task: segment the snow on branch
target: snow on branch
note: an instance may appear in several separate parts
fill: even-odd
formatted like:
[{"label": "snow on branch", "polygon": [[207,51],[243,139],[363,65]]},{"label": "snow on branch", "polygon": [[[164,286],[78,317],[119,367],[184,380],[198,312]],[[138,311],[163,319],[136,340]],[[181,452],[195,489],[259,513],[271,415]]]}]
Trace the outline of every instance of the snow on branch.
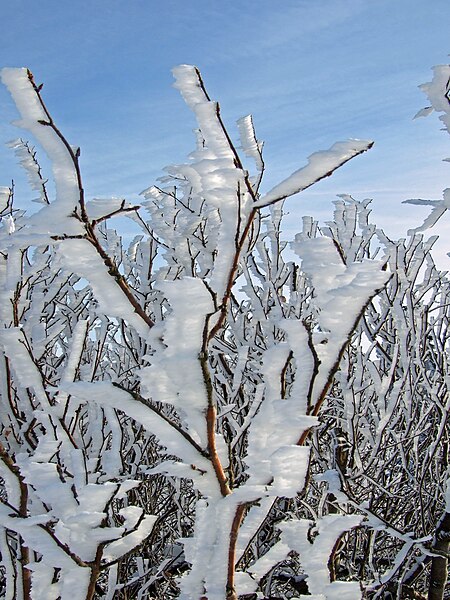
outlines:
[{"label": "snow on branch", "polygon": [[35,217],[36,227],[44,225],[48,228],[50,222],[54,233],[76,234],[81,232],[80,224],[74,219],[68,219],[79,205],[81,192],[79,174],[74,162],[75,156],[73,150],[59,133],[52,120],[40,97],[39,91],[34,82],[31,73],[26,69],[3,68],[1,72],[1,79],[11,94],[21,117],[15,124],[29,131],[43,148],[52,163],[53,173],[56,189],[56,199],[50,206],[44,206]]},{"label": "snow on branch", "polygon": [[417,113],[416,118],[420,116],[426,116],[434,111],[442,113],[439,117],[447,130],[450,134],[450,65],[438,65],[433,68],[433,78],[431,82],[425,83],[419,86],[422,91],[427,95],[431,106],[421,110]]},{"label": "snow on branch", "polygon": [[[311,155],[307,164],[260,198],[258,190],[264,170],[263,152],[250,115],[239,120],[240,151],[255,162],[255,173],[249,175],[197,68],[185,64],[174,69],[175,85],[197,118],[196,145],[185,164],[168,166],[164,177],[143,192],[142,207],[120,198],[85,200],[77,154],[55,125],[28,70],[6,69],[2,74],[27,128],[50,156],[56,185],[56,199],[49,202],[34,148],[23,141],[14,146],[44,205],[31,217],[13,206],[13,188],[1,188],[0,273],[0,585],[9,600],[88,600],[126,596],[141,598],[235,600],[240,596],[352,600],[368,594],[404,595],[443,579],[438,556],[431,558],[439,576],[429,578],[425,566],[442,530],[442,515],[448,510],[447,467],[449,281],[434,265],[430,251],[436,238],[424,241],[420,234],[395,243],[369,222],[369,203],[342,194],[326,227],[306,215],[299,223],[300,231],[290,245],[283,231],[283,199],[309,187],[373,145],[370,141],[350,140]],[[131,217],[140,230],[127,248],[112,224],[120,213]],[[418,231],[432,225],[450,206],[447,189],[442,200],[410,200],[415,205],[430,205],[433,212]],[[447,110],[434,96],[443,92],[447,71],[442,69],[427,89],[437,110]]]},{"label": "snow on branch", "polygon": [[446,188],[443,192],[443,200],[410,199],[403,201],[403,203],[424,206],[431,206],[433,207],[430,213],[421,225],[408,231],[410,235],[424,231],[433,227],[446,212],[450,206],[450,188]]},{"label": "snow on branch", "polygon": [[369,141],[353,139],[343,142],[337,142],[329,149],[325,151],[315,152],[309,157],[307,166],[301,168],[273,188],[266,194],[256,201],[255,206],[259,208],[269,205],[302,191],[322,179],[329,176],[338,168],[356,156],[368,150],[373,146],[373,142]]}]

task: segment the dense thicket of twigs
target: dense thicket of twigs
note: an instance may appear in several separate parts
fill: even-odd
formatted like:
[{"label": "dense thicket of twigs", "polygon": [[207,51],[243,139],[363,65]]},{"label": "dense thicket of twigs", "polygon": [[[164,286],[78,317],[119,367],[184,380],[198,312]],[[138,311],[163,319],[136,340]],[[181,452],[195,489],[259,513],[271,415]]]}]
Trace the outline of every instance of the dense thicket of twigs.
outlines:
[{"label": "dense thicket of twigs", "polygon": [[[188,164],[170,167],[166,179],[145,191],[138,205],[119,199],[85,201],[78,156],[55,125],[29,72],[9,71],[3,75],[22,115],[22,125],[31,131],[53,161],[57,198],[51,199],[33,146],[19,139],[13,144],[43,207],[31,216],[18,208],[13,188],[1,188],[0,271],[0,510],[1,596],[8,599],[76,599],[287,598],[444,598],[448,552],[449,346],[450,287],[446,274],[436,269],[431,252],[435,239],[413,231],[401,241],[390,240],[370,220],[370,201],[341,196],[334,204],[334,218],[324,226],[305,216],[295,239],[288,245],[282,230],[284,198],[308,187],[372,145],[355,140],[336,144],[328,151],[311,156],[308,165],[264,196],[258,194],[265,163],[249,117],[239,122],[243,154],[255,161],[256,175],[249,176],[196,69],[178,68],[177,84],[199,121],[197,148]],[[129,216],[138,232],[127,248],[113,223],[115,215]]]}]

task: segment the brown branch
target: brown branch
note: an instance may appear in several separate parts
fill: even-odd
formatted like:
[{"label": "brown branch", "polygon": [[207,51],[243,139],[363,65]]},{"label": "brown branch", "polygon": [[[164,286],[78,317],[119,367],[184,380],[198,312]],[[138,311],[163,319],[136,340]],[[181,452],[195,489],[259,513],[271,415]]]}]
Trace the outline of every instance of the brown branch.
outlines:
[{"label": "brown branch", "polygon": [[207,435],[208,453],[216,475],[222,495],[226,496],[232,493],[229,485],[228,480],[219,457],[216,444],[216,423],[217,413],[213,398],[213,390],[211,378],[209,371],[208,360],[207,353],[202,351],[199,356],[207,398],[208,405],[206,412]]},{"label": "brown branch", "polygon": [[92,562],[90,567],[91,569],[89,584],[86,596],[86,600],[93,600],[96,588],[96,584],[101,571],[101,562],[103,551],[104,544],[100,544],[97,548],[95,559]]},{"label": "brown branch", "polygon": [[228,566],[227,575],[226,596],[227,600],[237,600],[237,595],[235,589],[235,578],[236,556],[236,549],[238,534],[247,506],[246,504],[240,504],[237,508],[234,516],[230,533],[230,540],[228,552]]},{"label": "brown branch", "polygon": [[[0,458],[11,473],[17,478],[20,492],[20,501],[18,509],[18,517],[27,518],[28,488],[21,474],[19,469],[1,442],[0,443]],[[19,534],[20,555],[21,555],[20,559],[22,578],[23,600],[30,600],[31,588],[31,574],[30,570],[26,568],[30,561],[30,555],[29,548],[25,545],[21,536]]]},{"label": "brown branch", "polygon": [[121,207],[97,219],[93,219],[91,223],[93,227],[106,220],[114,216],[129,212],[135,212],[139,210],[140,206],[125,207],[125,200],[121,203]]}]

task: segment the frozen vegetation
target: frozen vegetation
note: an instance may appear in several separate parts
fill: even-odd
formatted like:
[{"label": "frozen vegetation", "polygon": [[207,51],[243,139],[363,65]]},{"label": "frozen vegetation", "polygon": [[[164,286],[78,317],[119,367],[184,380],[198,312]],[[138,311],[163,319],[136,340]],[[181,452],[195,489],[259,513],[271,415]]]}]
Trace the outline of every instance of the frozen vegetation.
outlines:
[{"label": "frozen vegetation", "polygon": [[[390,240],[370,220],[370,200],[338,196],[331,221],[321,227],[312,217],[304,217],[291,243],[282,236],[283,203],[372,147],[372,141],[350,139],[311,155],[305,165],[265,194],[259,193],[265,165],[250,115],[238,120],[239,143],[225,129],[218,104],[210,99],[197,68],[185,65],[174,68],[175,86],[197,118],[196,147],[185,164],[166,167],[167,176],[142,192],[139,205],[120,198],[85,200],[78,152],[59,131],[30,72],[25,69],[3,69],[2,77],[21,115],[18,123],[35,141],[14,140],[11,145],[38,195],[39,210],[27,215],[10,187],[0,189],[0,594],[7,600],[161,599],[236,600],[307,598],[314,600],[445,598],[450,534],[448,342],[450,309],[449,280],[434,265],[431,251],[436,238],[423,235],[450,207],[449,189],[440,200],[415,199],[408,202],[431,205],[431,214],[402,240]],[[436,67],[432,83],[422,86],[431,103],[420,115],[436,110],[450,131],[449,66]],[[113,220],[118,215],[129,217],[139,232],[126,248]],[[51,161],[56,194],[51,198],[38,158],[41,148]]]}]

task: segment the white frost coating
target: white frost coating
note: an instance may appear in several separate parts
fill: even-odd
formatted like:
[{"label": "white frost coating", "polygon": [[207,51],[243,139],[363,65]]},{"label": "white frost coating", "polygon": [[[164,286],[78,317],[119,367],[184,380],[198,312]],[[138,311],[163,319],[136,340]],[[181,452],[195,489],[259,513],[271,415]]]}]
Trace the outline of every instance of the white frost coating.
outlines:
[{"label": "white frost coating", "polygon": [[241,558],[251,540],[256,533],[266,517],[273,503],[273,498],[265,497],[260,500],[257,505],[252,505],[243,523],[240,528],[236,548],[236,555],[238,559]]},{"label": "white frost coating", "polygon": [[14,150],[16,156],[19,158],[21,166],[25,169],[28,175],[28,180],[32,189],[40,192],[40,196],[31,201],[46,205],[47,201],[45,194],[45,185],[40,172],[40,167],[35,155],[34,149],[21,139],[10,141],[7,145]]},{"label": "white frost coating", "polygon": [[135,312],[129,301],[112,276],[108,273],[108,269],[92,245],[86,239],[68,239],[58,243],[58,257],[61,265],[68,273],[74,273],[90,282],[95,297],[99,303],[100,309],[104,314],[122,319],[134,328],[144,339],[148,336],[150,329],[143,319]]},{"label": "white frost coating", "polygon": [[[46,558],[48,563],[55,567],[72,569],[74,565],[72,560],[41,527],[35,527],[39,520],[37,517],[19,518],[9,516],[10,509],[0,503],[0,524],[5,528],[20,534],[27,546],[37,551]],[[48,515],[43,515],[39,521],[44,523],[48,521]]]},{"label": "white frost coating", "polygon": [[180,461],[163,461],[154,467],[141,472],[147,475],[163,474],[179,478],[187,478],[192,480],[196,488],[200,489],[204,487],[204,472],[192,468],[192,464],[188,464]]},{"label": "white frost coating", "polygon": [[1,78],[2,82],[8,89],[12,96],[18,110],[22,118],[20,125],[27,129],[46,127],[37,123],[40,120],[48,121],[48,117],[34,90],[29,78],[27,68],[3,68],[1,71]]},{"label": "white frost coating", "polygon": [[85,600],[88,590],[91,572],[90,569],[86,568],[73,567],[72,569],[66,569],[63,574],[61,585],[61,600]]},{"label": "white frost coating", "polygon": [[60,585],[59,582],[53,583],[54,573],[54,569],[52,566],[48,565],[42,561],[40,562],[32,562],[27,565],[27,569],[31,571],[31,596],[33,599],[44,598],[47,600],[58,600],[61,595]]},{"label": "white frost coating", "polygon": [[15,224],[14,218],[12,215],[8,215],[5,217],[3,217],[3,221],[5,224],[6,229],[8,234],[10,235],[14,233],[16,229]]},{"label": "white frost coating", "polygon": [[231,495],[226,497],[220,497],[216,499],[200,500],[197,505],[194,534],[193,538],[186,538],[182,540],[184,545],[186,560],[192,564],[192,569],[181,581],[181,598],[196,600],[205,594],[209,600],[223,600],[226,586],[227,570],[223,568],[228,562],[229,535],[235,512],[237,503],[236,499]]},{"label": "white frost coating", "polygon": [[171,403],[180,413],[187,423],[190,432],[204,448],[207,444],[206,420],[204,415],[208,402],[199,356],[202,346],[206,315],[213,312],[214,308],[210,294],[201,279],[185,278],[171,282],[158,282],[157,286],[164,293],[170,304],[172,311],[163,322],[152,330],[151,339],[162,339],[165,348],[157,350],[150,359],[151,365],[141,370],[141,381],[147,393],[154,401]]},{"label": "white frost coating", "polygon": [[175,79],[173,86],[175,89],[179,90],[186,104],[192,109],[196,104],[209,101],[204,90],[200,87],[199,73],[196,66],[183,64],[173,68],[172,72]]},{"label": "white frost coating", "polygon": [[175,80],[174,87],[179,90],[183,98],[189,107],[195,113],[199,126],[208,148],[213,151],[218,158],[225,157],[233,158],[233,153],[226,135],[217,118],[218,112],[218,103],[209,100],[203,89],[202,90],[200,75],[196,67],[189,65],[180,65],[172,70]]},{"label": "white frost coating", "polygon": [[42,502],[51,506],[53,514],[63,518],[69,517],[75,513],[77,509],[77,505],[70,487],[61,481],[56,465],[53,463],[42,464],[35,460],[31,460],[25,455],[18,455],[16,461],[20,469],[25,482],[37,487],[36,494]]},{"label": "white frost coating", "polygon": [[[61,376],[61,382],[64,383],[71,382],[74,380],[78,366],[79,366],[87,333],[89,322],[88,320],[80,320],[75,325],[71,341],[71,346],[67,361],[66,366]],[[67,394],[60,392],[57,397],[58,403],[54,408],[55,412],[62,416],[66,407],[66,403],[68,398]]]},{"label": "white frost coating", "polygon": [[121,411],[140,424],[148,431],[154,434],[167,449],[172,454],[179,457],[187,463],[192,464],[205,473],[200,482],[209,492],[220,495],[220,491],[209,461],[202,456],[199,452],[164,419],[144,404],[134,399],[131,395],[107,382],[90,383],[86,382],[75,382],[61,385],[61,389],[82,401],[95,403],[101,406],[108,406]]},{"label": "white frost coating", "polygon": [[296,369],[295,375],[290,394],[291,401],[296,402],[300,414],[306,414],[307,410],[308,392],[310,381],[313,375],[314,365],[314,361],[313,356],[308,344],[308,333],[302,321],[297,319],[284,319],[279,322],[279,326],[284,330],[287,335],[287,339],[289,346],[293,353],[293,357],[295,361]]},{"label": "white frost coating", "polygon": [[23,332],[20,328],[10,328],[6,329],[0,329],[0,345],[3,349],[5,354],[10,360],[12,366],[22,387],[34,389],[37,397],[44,407],[49,408],[49,403],[44,389],[41,375],[36,365],[33,361],[26,347]]},{"label": "white frost coating", "polygon": [[361,585],[357,582],[352,582],[337,581],[330,583],[323,588],[324,593],[324,597],[327,600],[356,600],[361,597]]},{"label": "white frost coating", "polygon": [[[39,123],[39,121],[49,122],[49,118],[42,106],[29,78],[27,69],[5,68],[1,70],[1,79],[11,94],[22,119],[15,124],[30,131],[43,148],[52,163],[53,174],[56,188],[56,200],[51,206],[45,206],[39,214],[45,215],[50,220],[46,224],[46,228],[51,227],[54,232],[60,230],[64,232],[68,219],[79,203],[80,195],[77,174],[71,157],[68,150],[52,128],[48,125]],[[77,221],[72,218],[70,226],[72,231]],[[78,228],[81,233],[81,224],[78,222]]]},{"label": "white frost coating", "polygon": [[319,422],[318,418],[299,414],[295,403],[288,400],[275,399],[263,401],[259,411],[255,417],[249,435],[248,453],[246,460],[248,467],[247,472],[251,477],[242,488],[254,485],[267,485],[275,474],[272,470],[271,458],[274,452],[278,450],[280,446],[296,444],[304,431],[312,427],[317,426]]},{"label": "white frost coating", "polygon": [[[56,464],[39,462],[39,456],[34,456],[30,458],[26,455],[22,454],[17,456],[16,461],[24,478],[25,482],[32,486],[36,495],[49,509],[46,520],[55,519],[54,531],[57,538],[66,545],[83,560],[88,561],[94,560],[97,549],[99,543],[116,539],[124,533],[124,527],[104,527],[105,508],[118,488],[118,484],[110,482],[99,484],[89,483],[85,485],[77,485],[76,499],[72,487],[73,481],[62,480]],[[45,454],[41,458],[46,459]]]},{"label": "white frost coating", "polygon": [[270,460],[270,466],[271,470],[274,475],[274,479],[269,492],[271,496],[288,497],[292,498],[296,496],[298,492],[302,490],[304,486],[309,465],[310,448],[296,445],[290,445],[288,446],[282,446],[271,455]]},{"label": "white frost coating", "polygon": [[140,480],[135,480],[129,479],[122,482],[115,496],[118,500],[126,497],[127,492],[137,487],[142,483]]},{"label": "white frost coating", "polygon": [[235,574],[235,587],[238,597],[242,595],[251,594],[257,591],[258,586],[258,582],[247,573],[242,571],[237,571]]},{"label": "white frost coating", "polygon": [[408,235],[412,235],[426,230],[434,226],[436,223],[445,213],[450,207],[450,188],[446,188],[443,192],[443,200],[408,199],[402,202],[405,204],[432,206],[431,212],[421,225],[416,228],[408,230]]},{"label": "white frost coating", "polygon": [[71,346],[65,369],[61,377],[61,382],[66,382],[73,381],[82,355],[83,347],[86,337],[87,329],[89,322],[88,320],[80,320],[75,325],[71,341]]},{"label": "white frost coating", "polygon": [[237,234],[238,225],[237,220],[238,213],[236,203],[236,194],[224,200],[229,200],[228,205],[222,207],[220,212],[221,214],[221,224],[218,239],[218,251],[210,281],[210,286],[216,293],[219,298],[222,298],[225,292],[228,278],[234,259],[236,251],[235,239]]},{"label": "white frost coating", "polygon": [[[111,543],[106,546],[103,555],[103,559],[110,561],[119,558],[137,546],[147,538],[150,534],[156,521],[157,517],[153,515],[147,515],[142,520],[136,529],[136,530],[126,534],[121,538]],[[131,508],[138,508],[136,507],[128,507]]]},{"label": "white frost coating", "polygon": [[214,262],[209,283],[211,288],[219,298],[223,297],[236,251],[236,241],[241,233],[239,229],[245,222],[251,209],[252,199],[247,189],[244,171],[236,165],[236,156],[219,118],[219,109],[217,103],[210,101],[202,88],[197,68],[187,65],[182,65],[172,70],[176,79],[175,87],[180,90],[187,104],[195,113],[202,138],[202,143],[189,157],[193,160],[187,165],[182,165],[167,169],[173,175],[182,176],[188,180],[193,189],[198,195],[197,201],[199,205],[205,200],[208,207],[216,207],[220,216]]},{"label": "white frost coating", "polygon": [[[290,349],[287,344],[281,343],[268,349],[264,355],[262,370],[266,387],[265,396],[257,413],[253,418],[251,427],[249,431],[247,456],[245,461],[248,466],[247,471],[250,477],[244,488],[256,485],[268,485],[276,473],[272,467],[280,467],[279,462],[275,456],[272,464],[272,456],[282,447],[296,445],[301,435],[305,430],[318,424],[317,418],[302,414],[295,398],[281,399],[281,373],[288,358]],[[298,455],[301,465],[296,473],[300,480],[292,482],[292,486],[300,485],[304,476],[300,469],[308,466],[304,456]],[[280,484],[288,491],[288,485],[281,474]],[[292,460],[293,452],[291,448],[289,452]],[[272,491],[276,495],[276,486]]]},{"label": "white frost coating", "polygon": [[262,146],[256,138],[252,115],[248,115],[238,119],[237,124],[238,128],[243,151],[249,157],[254,159],[258,171],[262,171],[264,167],[261,155]]},{"label": "white frost coating", "polygon": [[282,541],[279,541],[270,548],[264,555],[248,568],[248,571],[253,574],[257,581],[261,579],[267,573],[278,563],[285,560],[291,549],[287,544]]},{"label": "white frost coating", "polygon": [[313,343],[320,362],[319,372],[314,384],[313,402],[317,400],[338,357],[340,350],[347,340],[357,319],[368,300],[385,285],[391,275],[386,271],[382,271],[382,261],[367,260],[344,264],[332,240],[327,237],[299,240],[292,244],[293,249],[302,260],[302,269],[310,278],[314,287],[315,303],[320,312],[318,318],[321,331],[313,334]]},{"label": "white frost coating", "polygon": [[0,186],[0,212],[4,211],[6,208],[11,195],[11,191],[9,187]]},{"label": "white frost coating", "polygon": [[308,159],[308,164],[304,167],[296,171],[286,179],[272,189],[255,203],[255,207],[263,207],[302,191],[321,179],[332,174],[333,171],[344,164],[352,158],[369,149],[373,145],[372,141],[352,139],[344,142],[337,142],[328,150],[313,153]]},{"label": "white frost coating", "polygon": [[[314,522],[304,519],[296,521],[287,521],[277,524],[282,532],[282,540],[292,550],[298,553],[302,567],[308,576],[308,587],[311,594],[323,594],[327,600],[356,600],[361,597],[360,587],[358,583],[343,583],[343,585],[333,585],[338,582],[330,583],[328,564],[329,558],[336,542],[343,533],[359,525],[364,517],[360,515],[328,515]],[[316,534],[312,545],[308,538],[310,529]]]},{"label": "white frost coating", "polygon": [[450,133],[450,100],[449,96],[450,90],[450,65],[438,65],[433,68],[434,75],[432,81],[419,86],[421,90],[425,92],[431,104],[430,110],[421,111],[415,116],[424,116],[433,110],[444,113],[439,118],[443,123],[449,133]]},{"label": "white frost coating", "polygon": [[228,158],[202,158],[193,164],[192,175],[193,191],[201,194],[208,195],[208,200],[210,204],[219,208],[223,205],[225,200],[231,201],[236,191],[236,181],[235,168]]},{"label": "white frost coating", "polygon": [[234,155],[231,149],[228,139],[223,130],[217,117],[219,112],[218,103],[209,101],[211,102],[197,104],[193,107],[198,123],[207,146],[214,154],[218,158],[228,158],[233,161]]},{"label": "white frost coating", "polygon": [[341,482],[340,477],[338,473],[335,469],[331,469],[315,476],[316,481],[323,481],[327,483],[329,492],[333,494],[340,506],[345,506],[349,501],[347,496],[342,492],[341,487]]},{"label": "white frost coating", "polygon": [[20,490],[20,486],[18,477],[8,468],[6,466],[3,461],[0,461],[0,476],[3,481],[4,490],[6,493],[7,500],[10,505],[19,510],[21,494]]},{"label": "white frost coating", "polygon": [[278,399],[281,395],[281,373],[288,359],[290,350],[289,346],[285,343],[279,343],[281,344],[271,346],[264,354],[263,363],[263,373],[265,385],[266,387],[265,398],[270,399]]}]

